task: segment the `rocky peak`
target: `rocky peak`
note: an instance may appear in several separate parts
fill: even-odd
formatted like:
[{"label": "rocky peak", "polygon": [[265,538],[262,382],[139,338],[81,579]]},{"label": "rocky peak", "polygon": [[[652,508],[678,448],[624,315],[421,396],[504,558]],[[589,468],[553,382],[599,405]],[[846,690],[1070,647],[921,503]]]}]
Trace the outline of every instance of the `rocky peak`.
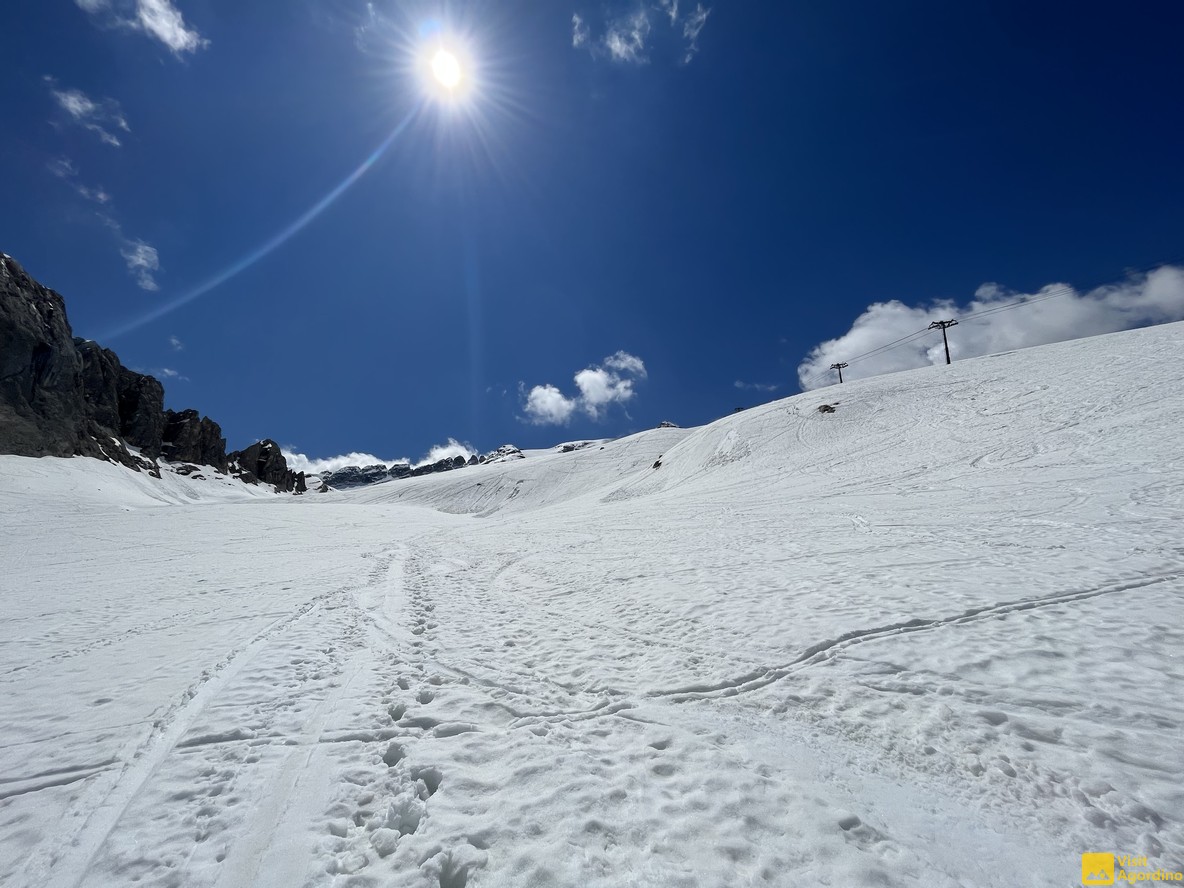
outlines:
[{"label": "rocky peak", "polygon": [[302,487],[304,482],[304,472],[297,473],[288,467],[280,445],[271,439],[264,439],[253,444],[243,450],[230,453],[229,459],[238,475],[246,482],[261,482],[273,485],[278,492],[291,492],[298,486],[298,479]]}]

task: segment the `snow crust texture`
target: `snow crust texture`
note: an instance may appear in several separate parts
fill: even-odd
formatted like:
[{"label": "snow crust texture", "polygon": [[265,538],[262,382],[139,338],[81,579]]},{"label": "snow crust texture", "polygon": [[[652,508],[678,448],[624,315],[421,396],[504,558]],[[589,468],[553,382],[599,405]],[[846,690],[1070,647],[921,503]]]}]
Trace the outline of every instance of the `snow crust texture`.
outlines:
[{"label": "snow crust texture", "polygon": [[279,499],[218,478],[146,478],[91,460],[0,458],[0,878],[4,886],[499,886],[1035,886],[1080,884],[1082,852],[1147,855],[1152,870],[1184,868],[1184,361],[1184,325],[1170,325],[846,384],[757,407],[698,429],[665,428],[573,449],[528,452],[523,459],[341,492]]}]

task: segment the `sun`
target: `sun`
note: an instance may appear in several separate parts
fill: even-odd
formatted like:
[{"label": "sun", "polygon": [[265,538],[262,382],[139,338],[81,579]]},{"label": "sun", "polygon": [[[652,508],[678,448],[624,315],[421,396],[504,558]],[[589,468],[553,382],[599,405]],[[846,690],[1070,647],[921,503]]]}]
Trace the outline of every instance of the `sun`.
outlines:
[{"label": "sun", "polygon": [[468,105],[473,98],[477,77],[472,55],[468,52],[466,43],[460,39],[450,39],[445,35],[440,35],[419,47],[416,57],[419,78],[427,96],[446,106]]},{"label": "sun", "polygon": [[464,74],[459,60],[455,54],[444,48],[440,48],[433,55],[430,64],[432,74],[438,84],[450,93],[455,92],[463,84]]}]

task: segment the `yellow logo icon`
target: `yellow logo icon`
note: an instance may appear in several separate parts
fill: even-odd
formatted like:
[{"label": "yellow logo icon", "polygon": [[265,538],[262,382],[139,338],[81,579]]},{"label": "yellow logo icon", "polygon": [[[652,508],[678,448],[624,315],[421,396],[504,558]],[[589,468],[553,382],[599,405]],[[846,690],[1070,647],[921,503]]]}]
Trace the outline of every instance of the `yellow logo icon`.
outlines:
[{"label": "yellow logo icon", "polygon": [[1096,886],[1113,885],[1115,881],[1115,858],[1113,853],[1082,853],[1082,885],[1087,886]]}]

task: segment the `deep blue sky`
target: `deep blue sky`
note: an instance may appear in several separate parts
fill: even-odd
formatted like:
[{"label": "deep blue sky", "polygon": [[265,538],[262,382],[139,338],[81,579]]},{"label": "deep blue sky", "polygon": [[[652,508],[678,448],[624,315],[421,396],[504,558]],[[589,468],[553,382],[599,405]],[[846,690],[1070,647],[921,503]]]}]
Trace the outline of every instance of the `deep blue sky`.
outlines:
[{"label": "deep blue sky", "polygon": [[[871,302],[967,301],[988,280],[1027,294],[1056,281],[1087,289],[1183,256],[1184,136],[1182,7],[1171,3],[896,2],[622,3],[231,2],[220,0],[13,0],[0,33],[3,185],[0,248],[65,297],[76,335],[100,339],[132,367],[176,373],[164,379],[169,407],[194,407],[220,421],[233,449],[265,435],[317,458],[350,451],[417,458],[450,436],[486,451],[508,440],[524,447],[627,433],[668,419],[689,426],[798,389],[797,366],[814,345],[843,335]],[[262,259],[163,317],[133,326],[139,319],[236,267],[353,174],[408,115],[414,115],[387,150],[321,214]],[[465,47],[473,89],[458,103],[428,98],[415,67],[422,45],[443,39]],[[541,385],[556,386],[571,411],[566,426],[530,424],[525,397]],[[600,367],[601,402],[579,401],[575,373]],[[737,382],[780,387],[774,391],[737,388]]]}]

